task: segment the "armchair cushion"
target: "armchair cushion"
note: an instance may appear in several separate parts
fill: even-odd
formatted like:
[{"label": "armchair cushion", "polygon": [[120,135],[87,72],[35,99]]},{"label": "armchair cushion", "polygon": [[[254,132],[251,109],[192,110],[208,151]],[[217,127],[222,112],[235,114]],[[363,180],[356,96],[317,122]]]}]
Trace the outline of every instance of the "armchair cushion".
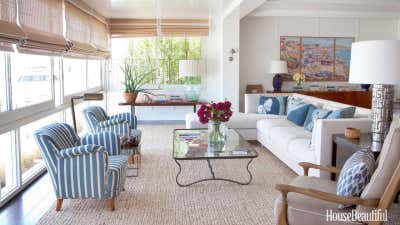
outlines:
[{"label": "armchair cushion", "polygon": [[58,155],[62,158],[71,158],[79,155],[83,155],[92,153],[100,151],[105,151],[104,147],[102,146],[90,144],[88,145],[83,145],[75,147],[64,149],[63,149],[58,152]]},{"label": "armchair cushion", "polygon": [[[367,185],[374,170],[374,166],[375,162],[373,152],[366,150],[360,150],[356,152],[348,159],[346,161],[339,176],[337,187],[337,195],[348,197],[356,197],[360,196],[366,185]],[[349,207],[349,205],[344,205],[340,204],[337,208],[342,208]]]},{"label": "armchair cushion", "polygon": [[[347,209],[342,210],[337,208],[337,204],[313,198],[303,195],[295,193],[288,193],[287,197],[288,209],[288,213],[287,215],[289,224],[304,225],[316,224],[321,225],[343,225],[349,223],[341,222],[327,221],[326,214],[327,216],[327,210],[332,210],[332,213],[345,212],[351,212]],[[325,179],[315,178],[317,177],[297,176],[289,185],[306,188],[310,188],[334,194],[336,194],[336,182]],[[277,218],[281,207],[282,201],[281,195],[275,200],[274,210],[275,218]],[[351,224],[357,224],[356,222]]]}]

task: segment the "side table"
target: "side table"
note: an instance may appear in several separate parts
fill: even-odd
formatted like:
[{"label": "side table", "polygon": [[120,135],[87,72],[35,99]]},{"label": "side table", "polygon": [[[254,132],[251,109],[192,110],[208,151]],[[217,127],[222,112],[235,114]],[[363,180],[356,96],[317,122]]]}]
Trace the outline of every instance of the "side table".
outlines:
[{"label": "side table", "polygon": [[136,171],[136,173],[132,174],[127,174],[126,177],[138,177],[139,175],[139,170],[141,166],[141,147],[140,143],[137,147],[125,148],[123,148],[123,152],[124,152],[127,154],[128,158],[128,162],[127,169]]},{"label": "side table", "polygon": [[[372,140],[372,136],[371,133],[362,133],[359,139],[356,139],[346,138],[344,134],[334,134],[332,137],[332,166],[339,167],[343,167],[344,164],[347,159],[354,153],[359,150],[364,149],[370,149],[371,144]],[[336,176],[335,174],[331,174],[331,180],[336,180]],[[379,152],[375,152],[377,153],[374,153],[375,159],[379,156]],[[338,152],[338,148],[340,146],[341,150],[342,151]]]}]

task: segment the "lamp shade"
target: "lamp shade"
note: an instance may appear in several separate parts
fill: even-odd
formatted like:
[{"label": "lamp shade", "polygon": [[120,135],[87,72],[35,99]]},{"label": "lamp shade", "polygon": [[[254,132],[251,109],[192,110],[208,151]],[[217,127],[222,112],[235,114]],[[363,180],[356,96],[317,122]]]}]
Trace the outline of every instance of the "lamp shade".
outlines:
[{"label": "lamp shade", "polygon": [[201,76],[203,72],[203,64],[201,60],[180,60],[179,63],[179,77],[186,77]]},{"label": "lamp shade", "polygon": [[351,55],[349,79],[349,83],[368,84],[400,84],[400,40],[375,40],[373,41],[367,41],[357,42],[352,44]]},{"label": "lamp shade", "polygon": [[273,60],[272,62],[271,60],[270,66],[269,73],[274,74],[283,74],[288,73],[287,66],[287,65],[286,61],[278,60]]}]

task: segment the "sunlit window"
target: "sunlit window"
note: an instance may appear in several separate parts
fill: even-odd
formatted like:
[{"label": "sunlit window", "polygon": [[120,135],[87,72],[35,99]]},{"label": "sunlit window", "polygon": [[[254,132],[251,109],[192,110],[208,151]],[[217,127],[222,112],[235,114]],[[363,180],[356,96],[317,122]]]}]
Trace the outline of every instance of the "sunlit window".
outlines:
[{"label": "sunlit window", "polygon": [[86,89],[86,60],[84,59],[66,58],[63,59],[64,81],[64,91],[65,95],[68,95],[83,91]]},{"label": "sunlit window", "polygon": [[0,162],[0,176],[1,196],[3,196],[10,192],[10,191],[16,187],[16,176],[14,164],[15,160],[13,148],[14,144],[12,140],[13,140],[11,132],[7,132],[0,135],[0,142],[2,147],[0,149],[0,155],[1,153]]},{"label": "sunlit window", "polygon": [[2,52],[0,52],[0,112],[6,111],[7,109],[7,94],[6,85],[5,62],[5,54]]},{"label": "sunlit window", "polygon": [[101,77],[102,79],[101,72],[101,60],[88,60],[88,88],[100,87],[101,85]]},{"label": "sunlit window", "polygon": [[51,59],[49,56],[45,56],[22,54],[11,54],[11,75],[12,97],[12,103],[13,109],[15,109],[31,105],[50,100],[52,99],[51,86]]},{"label": "sunlit window", "polygon": [[21,127],[20,130],[20,140],[21,146],[20,144],[21,156],[21,163],[22,181],[25,182],[30,178],[38,171],[44,168],[44,163],[38,146],[35,141],[33,134],[34,131],[46,125],[61,121],[61,117],[59,113],[44,118],[34,122]]}]

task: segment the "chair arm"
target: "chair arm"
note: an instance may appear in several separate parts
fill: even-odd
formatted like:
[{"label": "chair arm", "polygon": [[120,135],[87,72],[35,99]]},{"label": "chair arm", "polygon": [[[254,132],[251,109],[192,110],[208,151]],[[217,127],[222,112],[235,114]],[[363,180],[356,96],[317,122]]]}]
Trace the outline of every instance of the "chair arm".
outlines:
[{"label": "chair arm", "polygon": [[91,145],[89,144],[103,146],[109,155],[119,155],[121,151],[120,141],[120,137],[115,133],[106,131],[102,132],[101,132],[84,136],[79,139],[79,144],[84,145]]},{"label": "chair arm", "polygon": [[359,197],[346,197],[340,196],[330,193],[317,190],[308,188],[304,188],[290,185],[282,184],[278,184],[274,187],[279,191],[280,191],[282,195],[286,196],[288,192],[292,192],[300,194],[325,201],[341,204],[350,205],[361,205],[369,207],[377,207],[379,202],[379,199],[363,199]]},{"label": "chair arm", "polygon": [[96,152],[105,151],[104,147],[102,146],[91,144],[85,144],[87,145],[82,145],[70,148],[60,150],[57,155],[61,158],[67,159],[68,158],[72,158],[80,155],[91,154]]},{"label": "chair arm", "polygon": [[304,176],[308,176],[308,172],[310,168],[322,170],[337,174],[340,173],[341,169],[336,167],[330,166],[319,165],[307,162],[300,162],[299,165],[303,168],[304,172]]},{"label": "chair arm", "polygon": [[128,112],[123,112],[125,113],[121,113],[113,115],[108,118],[113,119],[118,119],[128,121],[131,127],[131,129],[137,129],[137,117]]},{"label": "chair arm", "polygon": [[107,127],[119,124],[125,122],[125,120],[116,118],[117,119],[111,119],[99,122],[98,125],[98,127],[104,128]]}]

